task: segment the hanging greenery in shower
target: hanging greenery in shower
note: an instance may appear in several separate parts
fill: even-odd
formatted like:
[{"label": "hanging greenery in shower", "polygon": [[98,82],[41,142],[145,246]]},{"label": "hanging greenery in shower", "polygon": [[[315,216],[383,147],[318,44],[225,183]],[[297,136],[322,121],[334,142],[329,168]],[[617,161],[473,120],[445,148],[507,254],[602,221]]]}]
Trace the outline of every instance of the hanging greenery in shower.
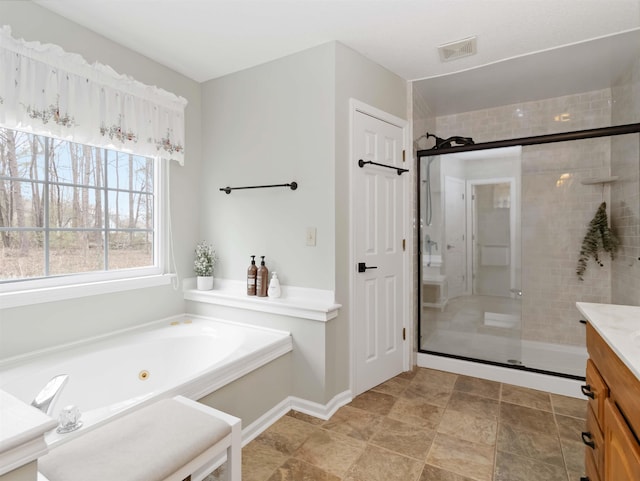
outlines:
[{"label": "hanging greenery in shower", "polygon": [[590,257],[593,257],[595,261],[599,266],[603,266],[599,253],[600,251],[609,252],[612,261],[614,259],[620,243],[608,226],[608,222],[606,210],[606,202],[602,202],[597,211],[594,217],[590,222],[587,232],[582,242],[578,264],[576,272],[580,280],[584,280],[583,277],[587,267],[587,263]]}]

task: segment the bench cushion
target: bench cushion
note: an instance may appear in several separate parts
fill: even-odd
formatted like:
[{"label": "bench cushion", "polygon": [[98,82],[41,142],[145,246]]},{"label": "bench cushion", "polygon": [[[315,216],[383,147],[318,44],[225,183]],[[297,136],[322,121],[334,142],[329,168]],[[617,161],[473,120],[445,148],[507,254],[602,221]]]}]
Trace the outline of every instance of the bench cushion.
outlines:
[{"label": "bench cushion", "polygon": [[219,419],[174,399],[165,399],[133,412],[86,433],[54,449],[38,460],[38,469],[51,481],[154,481],[166,478],[231,433],[230,425]]}]

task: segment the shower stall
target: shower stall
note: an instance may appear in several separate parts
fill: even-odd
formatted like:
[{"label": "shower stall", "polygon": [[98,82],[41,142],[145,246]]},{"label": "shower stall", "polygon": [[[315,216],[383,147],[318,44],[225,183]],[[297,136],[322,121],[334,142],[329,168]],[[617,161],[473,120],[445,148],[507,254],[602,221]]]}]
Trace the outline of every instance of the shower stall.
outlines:
[{"label": "shower stall", "polygon": [[[583,379],[587,355],[584,328],[575,305],[577,301],[634,305],[640,304],[640,123],[640,51],[636,48],[631,61],[613,84],[596,89],[436,116],[429,104],[427,89],[439,85],[425,81],[414,82],[414,145],[417,155],[417,205],[418,351],[433,356],[573,379]],[[601,254],[599,263],[590,260],[582,280],[576,272],[584,237],[601,203],[605,203],[609,224],[620,242],[615,258]],[[476,144],[438,146],[438,141],[460,135],[474,140]]]},{"label": "shower stall", "polygon": [[[620,234],[632,224],[638,227],[640,153],[640,123],[626,127],[631,133],[559,142],[444,154],[434,151],[418,151],[420,232],[419,236],[420,272],[419,350],[427,353],[577,379],[583,378],[587,356],[584,341],[584,329],[574,302],[639,303],[640,289],[626,302],[612,285],[622,269],[640,277],[639,259],[632,257],[639,247],[627,245],[624,265],[604,254],[598,263],[591,261],[582,280],[576,273],[581,244],[591,220],[602,203],[608,204],[613,230]],[[636,161],[632,169],[623,168],[630,156]],[[620,240],[638,244],[638,238]]]}]

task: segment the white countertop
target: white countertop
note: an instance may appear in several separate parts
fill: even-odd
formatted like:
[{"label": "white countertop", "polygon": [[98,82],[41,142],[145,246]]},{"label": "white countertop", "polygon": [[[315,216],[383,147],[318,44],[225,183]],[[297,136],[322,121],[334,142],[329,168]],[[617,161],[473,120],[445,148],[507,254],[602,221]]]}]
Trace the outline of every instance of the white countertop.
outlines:
[{"label": "white countertop", "polygon": [[576,305],[578,309],[629,369],[640,381],[640,307],[608,304],[602,304],[578,302]]},{"label": "white countertop", "polygon": [[47,452],[47,446],[44,440],[44,433],[58,426],[55,420],[4,391],[0,389],[0,476],[36,459]]}]

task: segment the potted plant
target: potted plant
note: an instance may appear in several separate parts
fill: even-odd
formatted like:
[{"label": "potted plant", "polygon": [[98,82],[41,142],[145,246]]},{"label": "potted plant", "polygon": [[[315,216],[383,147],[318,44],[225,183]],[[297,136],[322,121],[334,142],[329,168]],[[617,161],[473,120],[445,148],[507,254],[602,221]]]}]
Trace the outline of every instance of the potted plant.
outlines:
[{"label": "potted plant", "polygon": [[200,241],[195,248],[194,270],[197,277],[197,290],[211,290],[213,287],[213,270],[217,259],[215,251],[212,246],[204,241]]}]

